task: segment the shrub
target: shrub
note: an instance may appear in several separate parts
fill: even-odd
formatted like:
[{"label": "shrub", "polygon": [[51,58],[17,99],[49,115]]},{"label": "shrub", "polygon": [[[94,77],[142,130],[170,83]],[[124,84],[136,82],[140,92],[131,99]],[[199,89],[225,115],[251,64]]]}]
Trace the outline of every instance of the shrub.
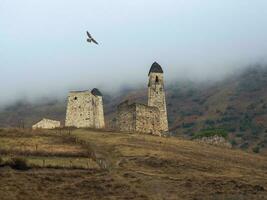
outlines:
[{"label": "shrub", "polygon": [[237,144],[238,143],[234,140],[231,141],[232,146],[236,146]]},{"label": "shrub", "polygon": [[238,133],[237,132],[236,137],[242,137],[244,135],[242,133]]},{"label": "shrub", "polygon": [[261,147],[257,146],[252,149],[254,153],[259,153],[260,152],[260,148]]},{"label": "shrub", "polygon": [[193,139],[201,138],[206,137],[210,137],[217,136],[225,138],[227,138],[228,134],[227,133],[224,129],[205,129],[207,130],[202,130],[199,132],[198,132],[195,134],[194,135]]},{"label": "shrub", "polygon": [[21,157],[14,157],[13,159],[12,157],[9,163],[10,167],[14,168],[12,169],[21,170],[28,170],[29,168],[28,164],[26,159]]},{"label": "shrub", "polygon": [[215,122],[214,120],[209,120],[209,119],[205,121],[205,124],[212,126],[216,123]]},{"label": "shrub", "polygon": [[190,128],[194,126],[196,124],[193,122],[191,123],[184,123],[182,124],[183,128]]},{"label": "shrub", "polygon": [[246,143],[241,144],[240,148],[243,149],[247,149],[249,145],[248,142],[244,142]]}]

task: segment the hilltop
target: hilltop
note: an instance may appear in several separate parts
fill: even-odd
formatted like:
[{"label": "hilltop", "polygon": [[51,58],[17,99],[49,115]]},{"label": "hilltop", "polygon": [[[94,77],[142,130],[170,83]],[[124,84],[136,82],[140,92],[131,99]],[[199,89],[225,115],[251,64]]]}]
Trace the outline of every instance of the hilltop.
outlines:
[{"label": "hilltop", "polygon": [[[208,83],[199,84],[188,82],[175,82],[167,85],[166,88],[169,125],[172,134],[191,138],[195,133],[208,128],[217,128],[224,129],[228,134],[229,139],[234,147],[261,153],[267,153],[267,67],[254,66],[238,74],[231,76],[224,80],[214,83],[206,84]],[[66,111],[66,101],[48,101],[47,103],[37,104],[22,102],[9,106],[0,112],[0,127],[16,126],[23,126],[21,121],[23,118],[23,124],[27,127],[44,117],[61,120],[63,123]],[[124,100],[129,99],[135,102],[146,103],[147,90],[145,88],[124,90],[119,94],[115,96],[109,95],[104,96],[104,105],[107,124],[111,127],[114,127],[115,121],[116,106]]]},{"label": "hilltop", "polygon": [[0,134],[0,150],[2,159],[7,160],[15,156],[25,158],[30,168],[26,171],[16,170],[0,164],[0,193],[1,199],[49,199],[53,200],[60,199],[206,199],[267,199],[267,162],[266,157],[243,152],[239,150],[224,149],[178,138],[163,138],[154,136],[78,129],[72,130],[37,131],[1,129]]}]

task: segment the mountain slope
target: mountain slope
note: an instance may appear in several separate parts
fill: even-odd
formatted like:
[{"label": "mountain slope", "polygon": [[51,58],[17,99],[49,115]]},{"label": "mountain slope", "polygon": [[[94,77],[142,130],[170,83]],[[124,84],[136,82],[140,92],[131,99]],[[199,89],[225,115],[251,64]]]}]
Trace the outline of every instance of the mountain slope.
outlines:
[{"label": "mountain slope", "polygon": [[[192,137],[195,133],[204,129],[223,129],[229,133],[229,139],[234,146],[257,152],[266,152],[267,146],[267,67],[256,67],[252,67],[241,73],[220,82],[209,84],[205,83],[201,84],[186,82],[177,82],[167,85],[166,90],[170,132],[175,135],[183,135],[187,137]],[[50,101],[50,102],[38,105],[27,103],[19,103],[9,106],[0,113],[0,126],[22,126],[22,121],[27,126],[31,126],[33,122],[37,121],[44,117],[56,119],[64,121],[66,105],[66,101]],[[115,96],[109,95],[104,96],[106,122],[109,127],[114,127],[116,112],[116,106],[122,101],[128,99],[135,101],[147,103],[147,92],[146,88],[126,90]]]}]

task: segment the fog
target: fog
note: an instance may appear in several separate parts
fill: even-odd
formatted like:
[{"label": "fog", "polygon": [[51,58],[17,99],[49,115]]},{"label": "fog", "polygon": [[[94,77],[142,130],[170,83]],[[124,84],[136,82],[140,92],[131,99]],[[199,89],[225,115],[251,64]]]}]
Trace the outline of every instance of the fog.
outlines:
[{"label": "fog", "polygon": [[[84,0],[48,0],[44,1],[28,0],[0,0],[0,70],[1,74],[0,85],[1,96],[0,101],[0,106],[5,106],[20,99],[37,100],[44,98],[61,98],[67,96],[68,90],[84,90],[96,87],[105,92],[116,92],[122,88],[146,85],[147,81],[147,74],[152,63],[156,60],[163,68],[167,84],[177,80],[206,81],[211,82],[222,79],[243,69],[247,66],[254,63],[266,63],[267,51],[267,11],[267,0],[190,0],[136,0],[132,1],[118,0],[100,0],[96,1]],[[101,45],[90,44],[86,42],[86,33],[87,29]]]}]

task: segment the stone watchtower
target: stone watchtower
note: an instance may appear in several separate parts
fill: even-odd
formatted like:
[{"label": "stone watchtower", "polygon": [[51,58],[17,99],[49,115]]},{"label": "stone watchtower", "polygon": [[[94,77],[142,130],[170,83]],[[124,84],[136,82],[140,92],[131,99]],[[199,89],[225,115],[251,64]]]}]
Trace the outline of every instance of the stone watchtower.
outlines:
[{"label": "stone watchtower", "polygon": [[69,93],[66,117],[65,126],[67,127],[88,128],[104,128],[105,126],[104,118],[103,105],[103,101],[101,92],[97,89],[96,88],[91,91],[85,90],[87,91],[74,91]]},{"label": "stone watchtower", "polygon": [[167,112],[164,87],[163,71],[160,65],[156,62],[154,62],[151,67],[148,76],[149,76],[148,91],[148,106],[156,107],[160,110],[160,114],[161,130],[164,131],[168,131],[168,125]]}]

